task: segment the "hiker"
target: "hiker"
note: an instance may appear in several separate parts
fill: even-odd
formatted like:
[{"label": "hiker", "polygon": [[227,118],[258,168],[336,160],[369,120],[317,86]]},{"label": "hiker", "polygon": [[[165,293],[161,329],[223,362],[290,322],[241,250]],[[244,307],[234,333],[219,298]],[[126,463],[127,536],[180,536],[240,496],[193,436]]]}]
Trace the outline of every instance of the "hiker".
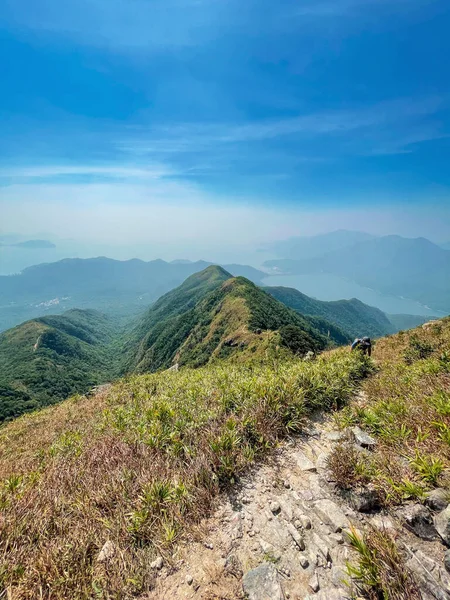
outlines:
[{"label": "hiker", "polygon": [[356,349],[358,349],[363,352],[364,355],[368,354],[369,358],[371,356],[372,348],[372,346],[371,341],[369,337],[365,337],[361,338],[356,338],[352,344],[351,349],[352,351]]}]

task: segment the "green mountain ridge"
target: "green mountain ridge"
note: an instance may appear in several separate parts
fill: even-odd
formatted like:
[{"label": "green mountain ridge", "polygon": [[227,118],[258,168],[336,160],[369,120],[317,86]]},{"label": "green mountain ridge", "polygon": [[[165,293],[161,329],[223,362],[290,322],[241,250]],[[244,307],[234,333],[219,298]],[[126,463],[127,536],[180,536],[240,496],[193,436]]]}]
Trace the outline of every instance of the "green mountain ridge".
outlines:
[{"label": "green mountain ridge", "polygon": [[[395,332],[395,327],[386,314],[374,307],[370,307],[357,299],[333,301],[321,301],[310,297],[293,288],[279,287],[266,287],[265,290],[287,306],[305,315],[318,316],[336,324],[352,337],[367,335],[374,337],[378,337]],[[411,320],[415,325],[419,324],[412,316]]]},{"label": "green mountain ridge", "polygon": [[197,367],[218,359],[260,358],[269,352],[303,354],[310,350],[320,351],[330,346],[348,343],[350,337],[324,318],[301,316],[243,277],[234,277],[220,266],[210,266],[201,272],[191,275],[182,285],[161,297],[131,328],[120,328],[117,321],[96,311],[74,309],[63,314],[37,318],[0,334],[0,421],[13,418],[22,413],[57,402],[75,393],[85,393],[95,385],[113,380],[122,374],[163,370],[178,362],[181,366]]},{"label": "green mountain ridge", "polygon": [[[329,342],[342,345],[349,338],[334,325],[302,317],[279,302],[245,278],[239,277],[235,278],[221,267],[211,266],[199,274],[192,275],[178,288],[168,293],[150,308],[132,335],[131,347],[136,348],[127,367],[141,371],[152,371],[169,367],[174,363],[197,367],[215,358],[226,358],[245,349],[255,353],[258,347],[269,345],[271,334],[280,330],[280,342],[288,347],[286,335],[297,338],[298,350],[323,350]],[[283,330],[286,326],[293,328],[290,332]]]},{"label": "green mountain ridge", "polygon": [[116,373],[114,356],[111,345],[113,343],[115,324],[111,319],[95,311],[86,311],[73,309],[64,314],[39,318],[23,324],[0,334],[0,421],[13,418],[25,412],[56,403],[75,393],[85,393],[93,386],[110,380]]},{"label": "green mountain ridge", "polygon": [[[86,393],[95,385],[111,381],[121,375],[165,370],[176,364],[194,368],[219,360],[260,362],[271,356],[303,355],[309,351],[319,352],[328,348],[349,343],[354,335],[379,336],[393,331],[394,325],[385,314],[356,300],[331,302],[321,302],[290,288],[260,288],[244,277],[235,277],[221,266],[209,266],[202,271],[191,275],[178,287],[165,294],[142,315],[125,328],[120,321],[93,310],[72,309],[61,315],[51,315],[31,320],[0,334],[0,421],[11,419],[25,412],[58,402],[75,393]],[[415,324],[408,315],[400,316],[401,324]]]}]

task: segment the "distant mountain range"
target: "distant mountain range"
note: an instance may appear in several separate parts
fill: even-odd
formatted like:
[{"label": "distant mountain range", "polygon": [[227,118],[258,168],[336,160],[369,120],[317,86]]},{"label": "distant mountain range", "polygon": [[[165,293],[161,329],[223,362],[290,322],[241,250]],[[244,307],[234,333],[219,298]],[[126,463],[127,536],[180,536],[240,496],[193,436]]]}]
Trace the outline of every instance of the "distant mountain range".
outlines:
[{"label": "distant mountain range", "polygon": [[[386,294],[410,298],[439,311],[450,312],[450,252],[424,238],[410,239],[397,236],[387,236],[367,239],[338,248],[329,249],[326,236],[321,236],[323,254],[313,257],[301,254],[294,258],[275,259],[265,262],[264,266],[271,269],[273,273],[298,274],[307,274],[323,272],[337,275]],[[338,237],[342,241],[346,237],[341,231]],[[335,237],[330,233],[332,245]],[[347,236],[348,240],[353,239],[353,235]]]},{"label": "distant mountain range", "polygon": [[[127,261],[120,261],[101,257],[90,259],[67,259],[52,263],[42,264],[27,268],[17,275],[0,276],[0,331],[4,330],[28,319],[40,316],[46,312],[60,313],[70,308],[90,308],[120,316],[130,316],[144,309],[163,294],[182,283],[189,275],[201,271],[211,264],[204,261],[193,262],[185,261],[177,261],[170,263],[160,260],[147,262],[136,259]],[[223,266],[234,275],[242,275],[258,284],[266,274],[252,267],[232,264]]]},{"label": "distant mountain range", "polygon": [[304,260],[321,256],[325,253],[336,251],[354,244],[370,240],[376,237],[365,232],[342,230],[338,230],[333,232],[311,236],[293,237],[288,239],[270,243],[265,246],[264,250],[269,251],[280,258],[289,259],[300,259]]},{"label": "distant mountain range", "polygon": [[31,249],[37,249],[56,248],[55,244],[49,241],[45,240],[29,240],[25,241],[13,243],[0,242],[0,246],[16,247],[20,248]]}]

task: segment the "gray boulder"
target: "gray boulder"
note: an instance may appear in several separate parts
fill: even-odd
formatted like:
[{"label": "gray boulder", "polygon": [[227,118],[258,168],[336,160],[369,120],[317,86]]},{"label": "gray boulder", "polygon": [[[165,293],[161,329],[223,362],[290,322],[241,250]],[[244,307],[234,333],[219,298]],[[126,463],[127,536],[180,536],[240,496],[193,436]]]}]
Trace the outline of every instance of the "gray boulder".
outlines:
[{"label": "gray boulder", "polygon": [[442,488],[438,488],[431,491],[426,495],[425,504],[435,511],[441,511],[445,509],[449,505],[450,501],[450,497],[448,491]]},{"label": "gray boulder", "polygon": [[243,579],[243,590],[249,600],[284,600],[284,595],[279,580],[277,571],[273,564],[269,563],[264,563],[256,568],[246,573]]},{"label": "gray boulder", "polygon": [[338,505],[332,501],[327,499],[323,499],[316,502],[314,506],[314,509],[318,517],[331,528],[334,533],[339,532],[343,529],[348,528],[350,524],[348,519]]},{"label": "gray boulder", "polygon": [[400,509],[398,513],[406,528],[422,539],[430,541],[436,539],[436,531],[430,511],[425,507],[419,504],[416,504]]},{"label": "gray boulder", "polygon": [[445,543],[450,547],[450,505],[448,507],[435,516],[434,522],[437,531],[440,536]]},{"label": "gray boulder", "polygon": [[356,443],[360,445],[361,447],[369,449],[373,449],[376,444],[376,440],[360,428],[360,427],[354,426],[352,430]]},{"label": "gray boulder", "polygon": [[359,512],[369,512],[376,510],[380,507],[379,499],[377,491],[370,485],[366,487],[354,489],[348,492],[348,501],[353,509]]},{"label": "gray boulder", "polygon": [[450,550],[447,550],[444,555],[444,566],[446,570],[446,571],[450,573]]}]

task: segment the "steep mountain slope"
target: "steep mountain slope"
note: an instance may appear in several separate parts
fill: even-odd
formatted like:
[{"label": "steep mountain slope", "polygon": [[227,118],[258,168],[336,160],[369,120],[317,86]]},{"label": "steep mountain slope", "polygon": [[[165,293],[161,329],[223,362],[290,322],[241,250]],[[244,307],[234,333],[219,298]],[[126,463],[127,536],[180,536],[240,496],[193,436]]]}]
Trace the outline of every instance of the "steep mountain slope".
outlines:
[{"label": "steep mountain slope", "polygon": [[[180,284],[191,274],[201,271],[210,264],[204,261],[167,263],[161,260],[146,262],[140,260],[118,261],[102,257],[90,259],[68,259],[52,263],[38,265],[25,269],[20,275],[0,276],[0,331],[31,318],[42,315],[49,311],[59,313],[73,307],[80,308],[90,308],[117,315],[135,315],[163,294]],[[256,269],[241,265],[230,265],[229,270],[235,275],[243,275],[256,282],[260,281],[264,274]]]},{"label": "steep mountain slope", "polygon": [[[198,369],[129,376],[93,397],[79,397],[17,420],[0,429],[2,524],[0,542],[8,551],[3,555],[1,588],[16,600],[34,598],[36,589],[51,590],[52,597],[90,599],[93,595],[105,598],[225,598],[231,600],[241,596],[243,573],[261,565],[273,569],[275,583],[278,577],[273,561],[285,566],[278,597],[307,597],[312,582],[321,585],[317,597],[329,599],[357,592],[361,598],[388,598],[394,581],[397,599],[420,598],[401,586],[410,571],[436,586],[422,597],[445,598],[447,585],[444,564],[445,548],[439,537],[448,543],[449,443],[450,318],[377,342],[373,358],[378,368],[374,371],[368,358],[346,349],[323,354],[314,361],[270,359],[261,365],[223,362]],[[218,513],[211,539],[204,536],[204,520],[218,504],[215,499],[224,490],[232,509]],[[182,577],[174,595],[158,591],[181,568]],[[201,545],[200,558],[207,549],[211,562],[197,571],[191,553]],[[325,429],[321,418],[308,423],[308,417],[319,410],[334,412]],[[334,589],[351,576],[355,578],[353,589]],[[276,447],[275,461],[264,463],[264,457]],[[223,593],[216,582],[225,581],[234,586]],[[228,567],[216,569],[223,550]],[[353,427],[357,425],[377,440],[377,444]],[[222,282],[216,290],[240,280],[231,278]],[[346,543],[334,531],[342,527]],[[348,560],[353,567],[347,576],[344,570]],[[309,434],[295,438],[307,425]],[[239,554],[245,542],[249,554]],[[360,383],[368,375],[367,381],[361,394]],[[199,544],[193,546],[193,527]],[[286,436],[290,444],[279,446]],[[370,443],[371,451],[360,449]]]},{"label": "steep mountain slope", "polygon": [[397,236],[386,236],[381,238],[365,241],[310,260],[279,260],[267,261],[266,266],[294,274],[325,272],[335,274],[355,281],[362,285],[390,294],[411,298],[438,310],[446,312],[450,310],[450,251],[444,249],[423,238],[408,239]]},{"label": "steep mountain slope", "polygon": [[307,319],[290,310],[245,278],[234,278],[221,267],[211,266],[200,273],[191,276],[178,288],[168,293],[152,306],[132,334],[128,346],[129,358],[127,368],[142,371],[153,371],[168,367],[174,362],[184,365],[199,366],[215,358],[227,357],[246,350],[253,353],[275,340],[273,333],[279,331],[278,341],[295,350],[301,352],[324,349],[328,342],[324,334],[331,336],[329,342],[346,343],[349,338],[334,325],[319,319]]},{"label": "steep mountain slope", "polygon": [[295,237],[285,240],[274,242],[266,246],[265,250],[272,252],[279,257],[285,259],[295,259],[297,260],[314,258],[355,244],[360,242],[369,240],[375,238],[370,234],[363,232],[343,230],[336,231],[312,236],[307,236]]},{"label": "steep mountain slope", "polygon": [[[87,600],[96,597],[126,600],[148,597],[148,592],[155,592],[156,580],[170,563],[180,541],[183,549],[184,536],[210,512],[220,491],[231,487],[244,471],[278,445],[283,437],[290,437],[302,429],[309,411],[336,407],[348,402],[368,368],[367,361],[356,354],[342,351],[310,361],[294,360],[274,361],[272,357],[263,365],[224,362],[201,368],[128,377],[95,396],[75,398],[24,417],[0,429],[0,468],[2,512],[0,544],[9,550],[3,555],[1,588],[16,600],[30,600],[37,589],[52,590],[45,597]],[[162,571],[151,566],[160,553],[167,558]],[[184,583],[183,596],[195,592]],[[214,593],[205,597],[201,588],[201,598],[219,597]],[[173,598],[166,594],[155,597]]]},{"label": "steep mountain slope", "polygon": [[305,295],[293,288],[277,287],[268,287],[264,289],[287,306],[305,315],[319,316],[337,325],[353,337],[367,335],[374,337],[379,337],[394,332],[394,327],[387,316],[381,310],[369,306],[356,299],[335,301],[330,302],[317,300]]},{"label": "steep mountain slope", "polygon": [[72,310],[62,315],[45,317],[33,320],[0,334],[0,421],[12,418],[24,412],[57,402],[76,392],[83,393],[87,391],[94,385],[106,381],[112,377],[114,370],[114,356],[109,346],[113,337],[114,323],[102,314],[95,311]]}]

